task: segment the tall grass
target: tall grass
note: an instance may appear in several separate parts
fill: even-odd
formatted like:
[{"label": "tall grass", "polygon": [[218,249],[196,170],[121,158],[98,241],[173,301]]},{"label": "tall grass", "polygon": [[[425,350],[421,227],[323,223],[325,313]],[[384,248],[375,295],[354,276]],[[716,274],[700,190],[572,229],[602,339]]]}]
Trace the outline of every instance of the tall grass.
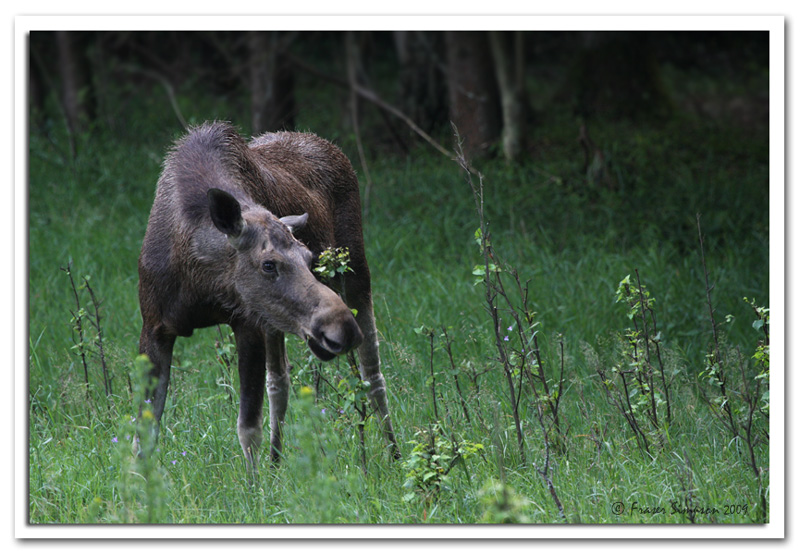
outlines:
[{"label": "tall grass", "polygon": [[[142,468],[131,455],[139,329],[136,262],[163,153],[180,130],[162,125],[170,116],[155,105],[132,105],[143,113],[130,131],[118,124],[101,126],[80,138],[77,158],[68,160],[59,124],[33,128],[30,140],[30,360],[29,385],[31,523],[119,522],[220,523],[472,523],[480,521],[562,522],[550,490],[530,462],[540,464],[545,449],[531,394],[525,388],[517,401],[526,450],[521,457],[484,292],[471,272],[483,259],[474,237],[479,224],[472,195],[457,165],[421,148],[407,159],[377,153],[368,160],[374,184],[365,228],[385,374],[404,460],[394,464],[383,450],[375,418],[367,418],[364,451],[359,444],[358,417],[343,404],[334,380],[350,371],[343,360],[321,367],[298,340],[288,340],[294,387],[287,419],[285,461],[277,470],[264,466],[256,487],[248,486],[235,428],[238,398],[235,352],[226,347],[228,329],[205,329],[177,342],[171,388],[153,467]],[[527,284],[543,363],[564,369],[565,384],[559,410],[563,444],[550,454],[549,476],[561,501],[566,521],[589,523],[731,523],[769,520],[756,509],[769,483],[768,441],[755,446],[757,480],[747,450],[729,435],[700,394],[711,340],[695,218],[701,212],[707,262],[722,342],[747,362],[760,340],[746,296],[768,307],[767,149],[757,136],[688,119],[641,130],[605,121],[593,138],[608,150],[613,187],[586,184],[572,123],[556,117],[541,121],[537,134],[543,145],[531,160],[513,168],[493,159],[479,163],[485,179],[485,214],[495,248]],[[620,280],[637,271],[655,299],[673,418],[648,453],[639,448],[624,415],[609,402],[596,370],[623,363],[618,337],[631,325],[626,308],[615,301]],[[69,281],[60,269],[70,263],[77,280],[87,274],[100,303],[105,349],[114,395],[107,399],[98,354],[89,351],[89,401],[70,321],[74,300]],[[435,495],[410,494],[411,453],[437,426],[441,442],[432,455],[446,454],[447,445],[473,445],[438,481]],[[193,121],[225,117],[224,106],[191,111],[194,99],[180,98]],[[299,127],[334,137],[333,121],[301,121]],[[672,510],[672,504],[686,508],[746,506],[731,514]],[[350,135],[338,134],[338,141],[355,161],[355,143]],[[313,392],[318,371],[325,371],[329,381]]]}]

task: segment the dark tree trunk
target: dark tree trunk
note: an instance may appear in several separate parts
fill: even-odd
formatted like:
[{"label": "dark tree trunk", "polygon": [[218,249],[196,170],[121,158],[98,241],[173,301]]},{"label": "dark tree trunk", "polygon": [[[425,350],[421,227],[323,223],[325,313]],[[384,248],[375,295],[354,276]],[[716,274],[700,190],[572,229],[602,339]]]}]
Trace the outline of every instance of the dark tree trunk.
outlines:
[{"label": "dark tree trunk", "polygon": [[247,41],[249,57],[249,78],[251,97],[251,131],[254,135],[269,131],[294,128],[296,111],[294,97],[294,76],[290,65],[285,54],[285,49],[291,39],[277,32],[250,32]]},{"label": "dark tree trunk", "polygon": [[580,42],[580,53],[566,92],[575,98],[577,111],[584,119],[598,116],[636,118],[664,115],[668,113],[671,105],[662,81],[651,43],[659,35],[645,32],[581,32],[576,37]]},{"label": "dark tree trunk", "polygon": [[90,81],[88,60],[79,43],[79,33],[64,31],[56,31],[55,36],[57,51],[58,70],[61,81],[61,100],[70,135],[81,132],[94,115],[94,99]]},{"label": "dark tree trunk", "polygon": [[447,123],[447,112],[446,89],[442,67],[444,62],[437,57],[441,50],[441,32],[395,31],[393,37],[399,65],[399,108],[423,130],[429,134],[437,127]]},{"label": "dark tree trunk", "polygon": [[47,49],[47,44],[52,44],[52,34],[48,32],[31,32],[29,36],[29,44],[28,71],[29,79],[28,100],[29,116],[32,122],[38,121],[45,108],[46,99],[48,92],[48,81],[41,66],[42,62],[43,54]]},{"label": "dark tree trunk", "polygon": [[447,78],[450,106],[450,117],[464,141],[463,148],[465,154],[469,157],[484,155],[497,139],[501,128],[501,116],[497,88],[487,32],[454,31],[445,33],[445,47],[447,55]]}]

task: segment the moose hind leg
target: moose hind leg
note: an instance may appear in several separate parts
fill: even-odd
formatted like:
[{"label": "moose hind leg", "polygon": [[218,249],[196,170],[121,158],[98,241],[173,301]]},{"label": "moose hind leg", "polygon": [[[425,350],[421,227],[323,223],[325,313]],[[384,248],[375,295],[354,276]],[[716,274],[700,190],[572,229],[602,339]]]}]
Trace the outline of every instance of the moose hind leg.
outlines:
[{"label": "moose hind leg", "polygon": [[266,351],[263,332],[249,327],[241,327],[234,330],[239,361],[238,365],[240,384],[240,402],[237,429],[239,440],[245,459],[248,475],[251,479],[258,474],[259,460],[259,453],[262,442],[263,410],[266,368]]},{"label": "moose hind leg", "polygon": [[[139,346],[140,353],[147,355],[152,366],[149,375],[149,382],[145,384],[145,404],[139,407],[139,416],[140,422],[149,409],[155,422],[152,426],[152,433],[147,442],[147,450],[153,450],[157,441],[160,421],[165,407],[170,377],[170,369],[174,344],[176,339],[175,335],[165,332],[161,326],[145,323],[142,328]],[[148,454],[142,448],[141,437],[136,436],[135,441],[135,449],[139,455]]]},{"label": "moose hind leg", "polygon": [[150,373],[150,381],[145,388],[145,401],[152,404],[150,408],[156,421],[160,421],[165,406],[170,377],[170,369],[176,336],[166,332],[159,326],[152,326],[145,324],[142,329],[139,349],[140,353],[147,355],[152,365]]}]

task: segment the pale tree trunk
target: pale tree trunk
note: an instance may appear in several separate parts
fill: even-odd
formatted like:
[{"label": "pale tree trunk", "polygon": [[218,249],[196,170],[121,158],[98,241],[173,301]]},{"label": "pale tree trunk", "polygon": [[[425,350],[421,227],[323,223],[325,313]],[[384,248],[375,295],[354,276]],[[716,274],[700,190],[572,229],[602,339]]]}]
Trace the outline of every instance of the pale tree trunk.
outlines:
[{"label": "pale tree trunk", "polygon": [[369,37],[361,32],[346,31],[342,34],[343,58],[345,69],[345,74],[348,86],[347,102],[342,111],[343,125],[347,127],[352,127],[354,132],[358,135],[360,122],[363,110],[363,106],[356,92],[357,88],[363,86],[369,88],[366,70],[363,57],[365,44],[369,42]]},{"label": "pale tree trunk", "polygon": [[360,164],[364,173],[365,185],[362,203],[362,207],[365,218],[369,210],[369,204],[372,181],[368,166],[361,136],[360,124],[361,106],[357,92],[363,72],[360,51],[355,34],[351,32],[345,32],[345,49],[346,69],[349,88],[349,113],[351,117],[351,122],[356,141]]},{"label": "pale tree trunk", "polygon": [[500,93],[503,120],[502,141],[504,154],[507,161],[512,162],[519,158],[525,147],[525,139],[527,130],[525,102],[523,33],[518,31],[510,32],[501,32],[493,31],[489,33],[491,49]]}]

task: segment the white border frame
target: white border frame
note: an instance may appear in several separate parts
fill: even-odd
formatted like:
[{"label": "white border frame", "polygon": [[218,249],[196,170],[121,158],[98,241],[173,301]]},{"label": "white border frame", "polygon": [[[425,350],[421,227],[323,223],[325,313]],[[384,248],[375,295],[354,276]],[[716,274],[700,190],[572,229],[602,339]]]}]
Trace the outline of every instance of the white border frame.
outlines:
[{"label": "white border frame", "polygon": [[[14,22],[14,146],[15,156],[14,235],[14,385],[15,425],[14,429],[15,489],[14,531],[17,538],[73,539],[82,538],[131,539],[156,538],[206,539],[217,538],[257,539],[268,538],[340,539],[365,538],[400,539],[524,539],[531,538],[608,539],[617,538],[650,539],[702,538],[729,539],[784,537],[785,477],[785,400],[781,392],[785,390],[785,271],[785,145],[784,16],[518,16],[378,16],[328,15],[323,18],[302,16],[135,16],[17,17]],[[27,108],[27,34],[32,30],[57,29],[79,30],[100,29],[127,30],[194,30],[323,29],[340,30],[404,29],[655,30],[767,30],[771,32],[770,57],[770,274],[772,360],[771,391],[772,433],[770,473],[770,523],[766,525],[549,525],[513,526],[451,525],[330,525],[308,526],[288,525],[238,526],[190,525],[148,526],[28,525],[28,448],[26,372],[28,347],[27,288]]]}]

